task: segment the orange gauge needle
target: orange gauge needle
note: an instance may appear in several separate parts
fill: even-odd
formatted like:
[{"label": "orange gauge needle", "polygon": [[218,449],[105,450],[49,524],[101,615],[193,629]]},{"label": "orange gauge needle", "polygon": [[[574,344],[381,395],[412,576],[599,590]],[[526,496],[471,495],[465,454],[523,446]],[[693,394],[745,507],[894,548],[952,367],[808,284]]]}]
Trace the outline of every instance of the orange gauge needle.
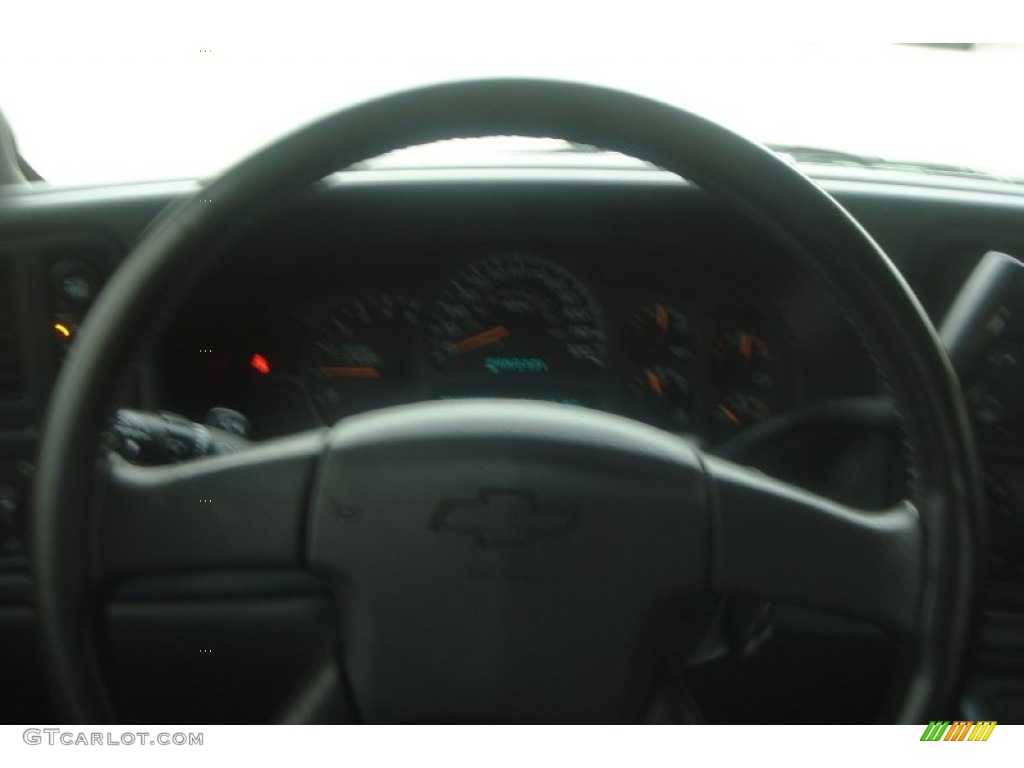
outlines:
[{"label": "orange gauge needle", "polygon": [[739,351],[742,357],[748,360],[751,359],[753,349],[753,341],[750,335],[746,333],[741,333],[739,340]]},{"label": "orange gauge needle", "polygon": [[663,391],[661,382],[658,376],[650,369],[646,369],[645,372],[649,387],[653,391],[660,397],[663,396]]},{"label": "orange gauge needle", "polygon": [[503,325],[500,325],[453,343],[453,347],[456,352],[462,354],[495,343],[504,339],[510,335],[510,331]]},{"label": "orange gauge needle", "polygon": [[656,304],[656,324],[659,329],[664,332],[667,331],[668,327],[669,318],[667,309],[662,304]]},{"label": "orange gauge needle", "polygon": [[322,366],[318,368],[322,373],[329,377],[359,378],[372,379],[380,378],[381,374],[376,368],[368,366]]},{"label": "orange gauge needle", "polygon": [[742,425],[740,420],[733,411],[723,404],[719,404],[718,407],[719,411],[732,423],[737,426]]}]

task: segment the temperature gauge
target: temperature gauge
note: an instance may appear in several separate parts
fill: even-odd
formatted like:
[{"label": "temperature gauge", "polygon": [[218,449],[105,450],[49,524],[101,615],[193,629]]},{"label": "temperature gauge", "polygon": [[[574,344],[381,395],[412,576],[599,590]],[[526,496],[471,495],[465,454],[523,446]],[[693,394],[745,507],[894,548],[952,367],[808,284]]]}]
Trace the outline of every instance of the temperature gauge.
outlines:
[{"label": "temperature gauge", "polygon": [[630,416],[655,426],[677,432],[688,432],[693,430],[693,390],[690,377],[681,370],[665,365],[650,365],[637,372],[628,383],[628,390],[630,397]]}]

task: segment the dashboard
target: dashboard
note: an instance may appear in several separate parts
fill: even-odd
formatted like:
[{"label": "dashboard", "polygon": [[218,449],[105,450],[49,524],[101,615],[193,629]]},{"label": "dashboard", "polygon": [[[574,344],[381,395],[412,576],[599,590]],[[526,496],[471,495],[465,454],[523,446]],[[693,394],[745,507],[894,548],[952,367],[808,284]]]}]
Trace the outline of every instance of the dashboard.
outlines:
[{"label": "dashboard", "polygon": [[[648,168],[606,170],[579,168],[513,172],[352,171],[282,204],[221,244],[222,258],[193,281],[167,287],[178,299],[171,311],[153,314],[148,341],[135,355],[112,404],[147,411],[169,411],[201,424],[216,407],[245,415],[253,441],[280,437],[381,407],[448,398],[532,398],[608,410],[696,440],[713,452],[728,453],[758,431],[826,404],[881,396],[886,384],[841,306],[779,241],[691,184]],[[76,190],[24,190],[0,198],[0,613],[0,640],[12,652],[0,662],[6,690],[39,691],[40,672],[32,649],[26,533],[33,462],[49,391],[97,292],[159,210],[197,187],[185,182]],[[123,676],[144,681],[131,695],[156,719],[217,720],[225,710],[222,693],[251,685],[251,664],[275,671],[263,684],[284,687],[303,670],[325,609],[277,604],[288,630],[268,630],[245,603],[209,603],[196,610],[136,589],[114,606]],[[1008,336],[967,388],[986,479],[992,535],[974,686],[1005,722],[1024,712],[1024,405],[1024,337]],[[892,257],[936,323],[982,254],[991,249],[1024,256],[1024,197],[990,188],[843,172],[819,178]],[[897,445],[866,426],[811,422],[748,462],[775,475],[871,509],[898,495],[901,464]],[[790,663],[771,657],[783,687],[804,675],[795,703],[832,699],[814,685],[847,685],[850,711],[795,712],[796,720],[844,721],[891,658],[846,624],[834,632],[802,624]],[[215,632],[245,648],[242,665],[188,667],[197,639]],[[34,693],[27,708],[0,712],[0,720],[48,720],[45,697]],[[237,712],[241,723],[267,717],[259,703],[280,698],[269,688],[252,697],[252,709]],[[829,660],[829,682],[813,674],[819,657],[847,652],[839,666]],[[153,617],[174,611],[174,634],[157,634]],[[753,709],[770,687],[756,682],[742,688]],[[209,712],[197,708],[193,691],[208,691]],[[262,583],[248,597],[278,594]]]},{"label": "dashboard", "polygon": [[[800,388],[800,371],[787,328],[768,297],[751,295],[722,276],[633,251],[628,257],[615,250],[583,252],[553,248],[518,249],[496,246],[377,256],[381,267],[340,282],[344,287],[297,301],[276,302],[251,325],[228,322],[216,328],[209,323],[173,337],[160,354],[167,396],[194,416],[202,415],[184,394],[207,396],[207,406],[228,403],[252,418],[258,437],[272,437],[306,425],[325,424],[368,410],[417,401],[476,397],[539,399],[610,411],[715,445],[795,404]],[[329,273],[322,256],[310,268]]]}]

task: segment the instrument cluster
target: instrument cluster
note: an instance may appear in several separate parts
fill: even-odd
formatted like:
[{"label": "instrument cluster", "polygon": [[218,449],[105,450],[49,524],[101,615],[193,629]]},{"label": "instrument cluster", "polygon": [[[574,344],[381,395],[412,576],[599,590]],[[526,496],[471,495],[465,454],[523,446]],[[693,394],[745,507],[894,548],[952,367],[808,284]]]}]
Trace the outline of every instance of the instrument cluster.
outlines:
[{"label": "instrument cluster", "polygon": [[433,284],[404,285],[394,290],[384,284],[295,310],[307,332],[289,376],[302,389],[309,408],[323,424],[376,408],[425,400],[476,397],[541,399],[610,411],[713,444],[721,441],[793,404],[798,384],[784,326],[771,308],[733,290],[722,281],[680,285],[662,275],[615,285],[588,275],[586,270],[533,252],[498,252],[464,260]]}]

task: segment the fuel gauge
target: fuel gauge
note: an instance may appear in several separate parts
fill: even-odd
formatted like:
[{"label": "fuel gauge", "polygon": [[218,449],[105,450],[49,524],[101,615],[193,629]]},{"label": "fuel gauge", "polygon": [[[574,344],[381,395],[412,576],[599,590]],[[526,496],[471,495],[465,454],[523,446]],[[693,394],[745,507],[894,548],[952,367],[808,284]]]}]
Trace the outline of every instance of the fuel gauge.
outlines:
[{"label": "fuel gauge", "polygon": [[628,331],[628,344],[631,354],[638,363],[645,364],[658,362],[667,363],[683,362],[688,363],[693,360],[693,336],[689,318],[681,311],[665,303],[655,302],[643,306],[634,313],[630,319]]}]

